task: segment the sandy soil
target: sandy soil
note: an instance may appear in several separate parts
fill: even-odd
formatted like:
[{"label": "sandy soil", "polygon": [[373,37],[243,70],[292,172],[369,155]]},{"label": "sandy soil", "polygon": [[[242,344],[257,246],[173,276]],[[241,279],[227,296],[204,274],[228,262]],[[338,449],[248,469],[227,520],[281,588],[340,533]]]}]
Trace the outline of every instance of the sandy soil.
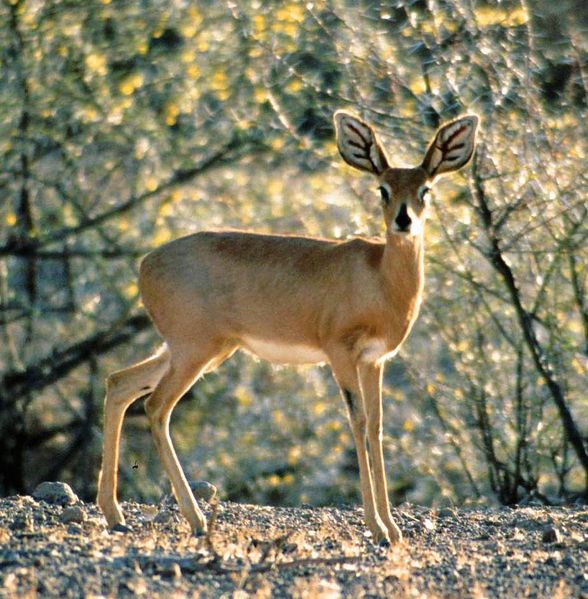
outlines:
[{"label": "sandy soil", "polygon": [[445,509],[438,512],[415,506],[401,506],[394,513],[406,537],[402,545],[387,549],[374,546],[364,528],[361,508],[279,508],[223,503],[204,506],[212,531],[208,538],[194,538],[169,497],[158,506],[123,503],[131,532],[110,532],[95,505],[78,502],[66,506],[22,496],[0,499],[0,597],[255,597],[307,597],[311,598],[364,597],[547,597],[588,597],[588,510],[585,506],[562,508],[544,507]]}]

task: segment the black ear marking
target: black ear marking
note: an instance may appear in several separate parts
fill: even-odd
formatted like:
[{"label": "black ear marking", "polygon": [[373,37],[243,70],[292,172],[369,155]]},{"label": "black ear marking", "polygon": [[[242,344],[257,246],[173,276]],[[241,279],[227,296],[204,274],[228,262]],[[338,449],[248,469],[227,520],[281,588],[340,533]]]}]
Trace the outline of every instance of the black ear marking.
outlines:
[{"label": "black ear marking", "polygon": [[471,114],[460,117],[441,126],[438,130],[425,155],[422,165],[431,179],[441,174],[458,170],[467,164],[471,158],[475,149],[477,128],[479,120],[476,115]]},{"label": "black ear marking", "polygon": [[388,163],[386,155],[372,127],[358,117],[344,111],[337,111],[334,115],[337,145],[341,155],[347,163],[355,168],[378,175],[388,168]]}]

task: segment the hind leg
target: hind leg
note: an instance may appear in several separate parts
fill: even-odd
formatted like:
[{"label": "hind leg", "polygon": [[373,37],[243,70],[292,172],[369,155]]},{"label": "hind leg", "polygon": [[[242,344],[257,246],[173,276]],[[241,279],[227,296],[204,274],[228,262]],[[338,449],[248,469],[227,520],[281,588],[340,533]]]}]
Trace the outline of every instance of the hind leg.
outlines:
[{"label": "hind leg", "polygon": [[171,348],[171,360],[169,369],[164,375],[151,396],[145,403],[145,409],[149,418],[152,434],[161,459],[162,465],[170,480],[181,512],[188,521],[193,532],[200,534],[206,531],[206,521],[192,494],[172,443],[169,430],[171,412],[179,400],[201,374],[216,367],[233,352],[234,348],[228,349],[212,345],[205,349],[200,347],[196,355],[194,347]]},{"label": "hind leg", "polygon": [[154,389],[168,366],[169,356],[167,348],[146,360],[128,368],[114,373],[108,377],[104,408],[103,449],[102,468],[99,476],[97,501],[110,527],[117,525],[124,525],[125,520],[117,500],[117,483],[120,439],[123,420],[127,409],[137,399]]}]

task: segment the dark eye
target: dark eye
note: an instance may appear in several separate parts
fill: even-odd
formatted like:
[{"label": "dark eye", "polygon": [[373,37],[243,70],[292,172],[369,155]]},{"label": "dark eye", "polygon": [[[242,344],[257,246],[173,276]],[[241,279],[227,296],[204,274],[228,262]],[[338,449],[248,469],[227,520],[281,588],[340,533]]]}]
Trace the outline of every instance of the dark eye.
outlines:
[{"label": "dark eye", "polygon": [[422,185],[418,190],[418,197],[419,201],[424,202],[428,199],[428,196],[431,190],[431,188],[426,185]]},{"label": "dark eye", "polygon": [[381,196],[382,202],[386,205],[390,204],[390,196],[389,192],[387,188],[383,186],[381,186],[377,189],[379,189]]}]

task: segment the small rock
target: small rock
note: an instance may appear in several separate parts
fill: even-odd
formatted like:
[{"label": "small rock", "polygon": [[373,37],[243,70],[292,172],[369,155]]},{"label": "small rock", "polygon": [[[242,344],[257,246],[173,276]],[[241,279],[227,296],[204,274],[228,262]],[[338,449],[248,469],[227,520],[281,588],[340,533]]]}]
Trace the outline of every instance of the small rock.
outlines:
[{"label": "small rock", "polygon": [[60,522],[65,523],[84,523],[87,519],[87,513],[82,507],[78,505],[74,505],[64,509],[60,517]]},{"label": "small rock", "polygon": [[3,545],[8,543],[11,537],[10,530],[6,528],[2,527],[0,527],[0,545]]},{"label": "small rock", "polygon": [[18,531],[28,532],[32,530],[33,526],[33,522],[32,515],[28,513],[17,515],[12,521],[9,526],[11,530]]},{"label": "small rock", "polygon": [[442,507],[437,513],[438,517],[443,519],[453,517],[456,515],[454,509],[449,507]]},{"label": "small rock", "polygon": [[166,524],[170,522],[172,520],[173,516],[173,512],[167,509],[163,509],[153,518],[153,522],[161,524]]},{"label": "small rock", "polygon": [[430,532],[434,530],[435,529],[435,525],[433,521],[429,518],[424,518],[423,522],[422,523],[425,529],[426,530]]},{"label": "small rock", "polygon": [[82,527],[77,523],[70,523],[67,529],[68,534],[73,535],[80,535],[82,532]]},{"label": "small rock", "polygon": [[50,482],[46,481],[39,484],[35,489],[32,495],[33,498],[38,501],[44,501],[51,504],[68,505],[79,502],[78,498],[71,488],[67,483],[59,482]]},{"label": "small rock", "polygon": [[281,550],[283,554],[290,554],[296,552],[298,548],[298,544],[296,543],[287,543],[282,546]]},{"label": "small rock", "polygon": [[181,568],[177,562],[168,560],[158,562],[156,566],[156,573],[165,578],[170,578],[175,580],[179,580],[182,576]]},{"label": "small rock", "polygon": [[123,588],[125,588],[135,595],[139,596],[143,595],[148,592],[148,588],[147,584],[143,578],[139,576],[135,576],[130,579],[122,583]]},{"label": "small rock", "polygon": [[557,528],[550,524],[544,527],[542,533],[542,541],[545,543],[556,543],[560,542],[561,538],[561,534]]},{"label": "small rock", "polygon": [[567,568],[572,568],[575,564],[574,558],[569,555],[565,555],[561,561],[561,565]]},{"label": "small rock", "polygon": [[190,481],[189,485],[195,498],[205,500],[203,501],[209,502],[216,496],[217,490],[215,486],[210,483],[206,481]]},{"label": "small rock", "polygon": [[124,534],[132,533],[132,529],[126,525],[121,523],[116,523],[111,529],[112,532],[116,532]]}]

